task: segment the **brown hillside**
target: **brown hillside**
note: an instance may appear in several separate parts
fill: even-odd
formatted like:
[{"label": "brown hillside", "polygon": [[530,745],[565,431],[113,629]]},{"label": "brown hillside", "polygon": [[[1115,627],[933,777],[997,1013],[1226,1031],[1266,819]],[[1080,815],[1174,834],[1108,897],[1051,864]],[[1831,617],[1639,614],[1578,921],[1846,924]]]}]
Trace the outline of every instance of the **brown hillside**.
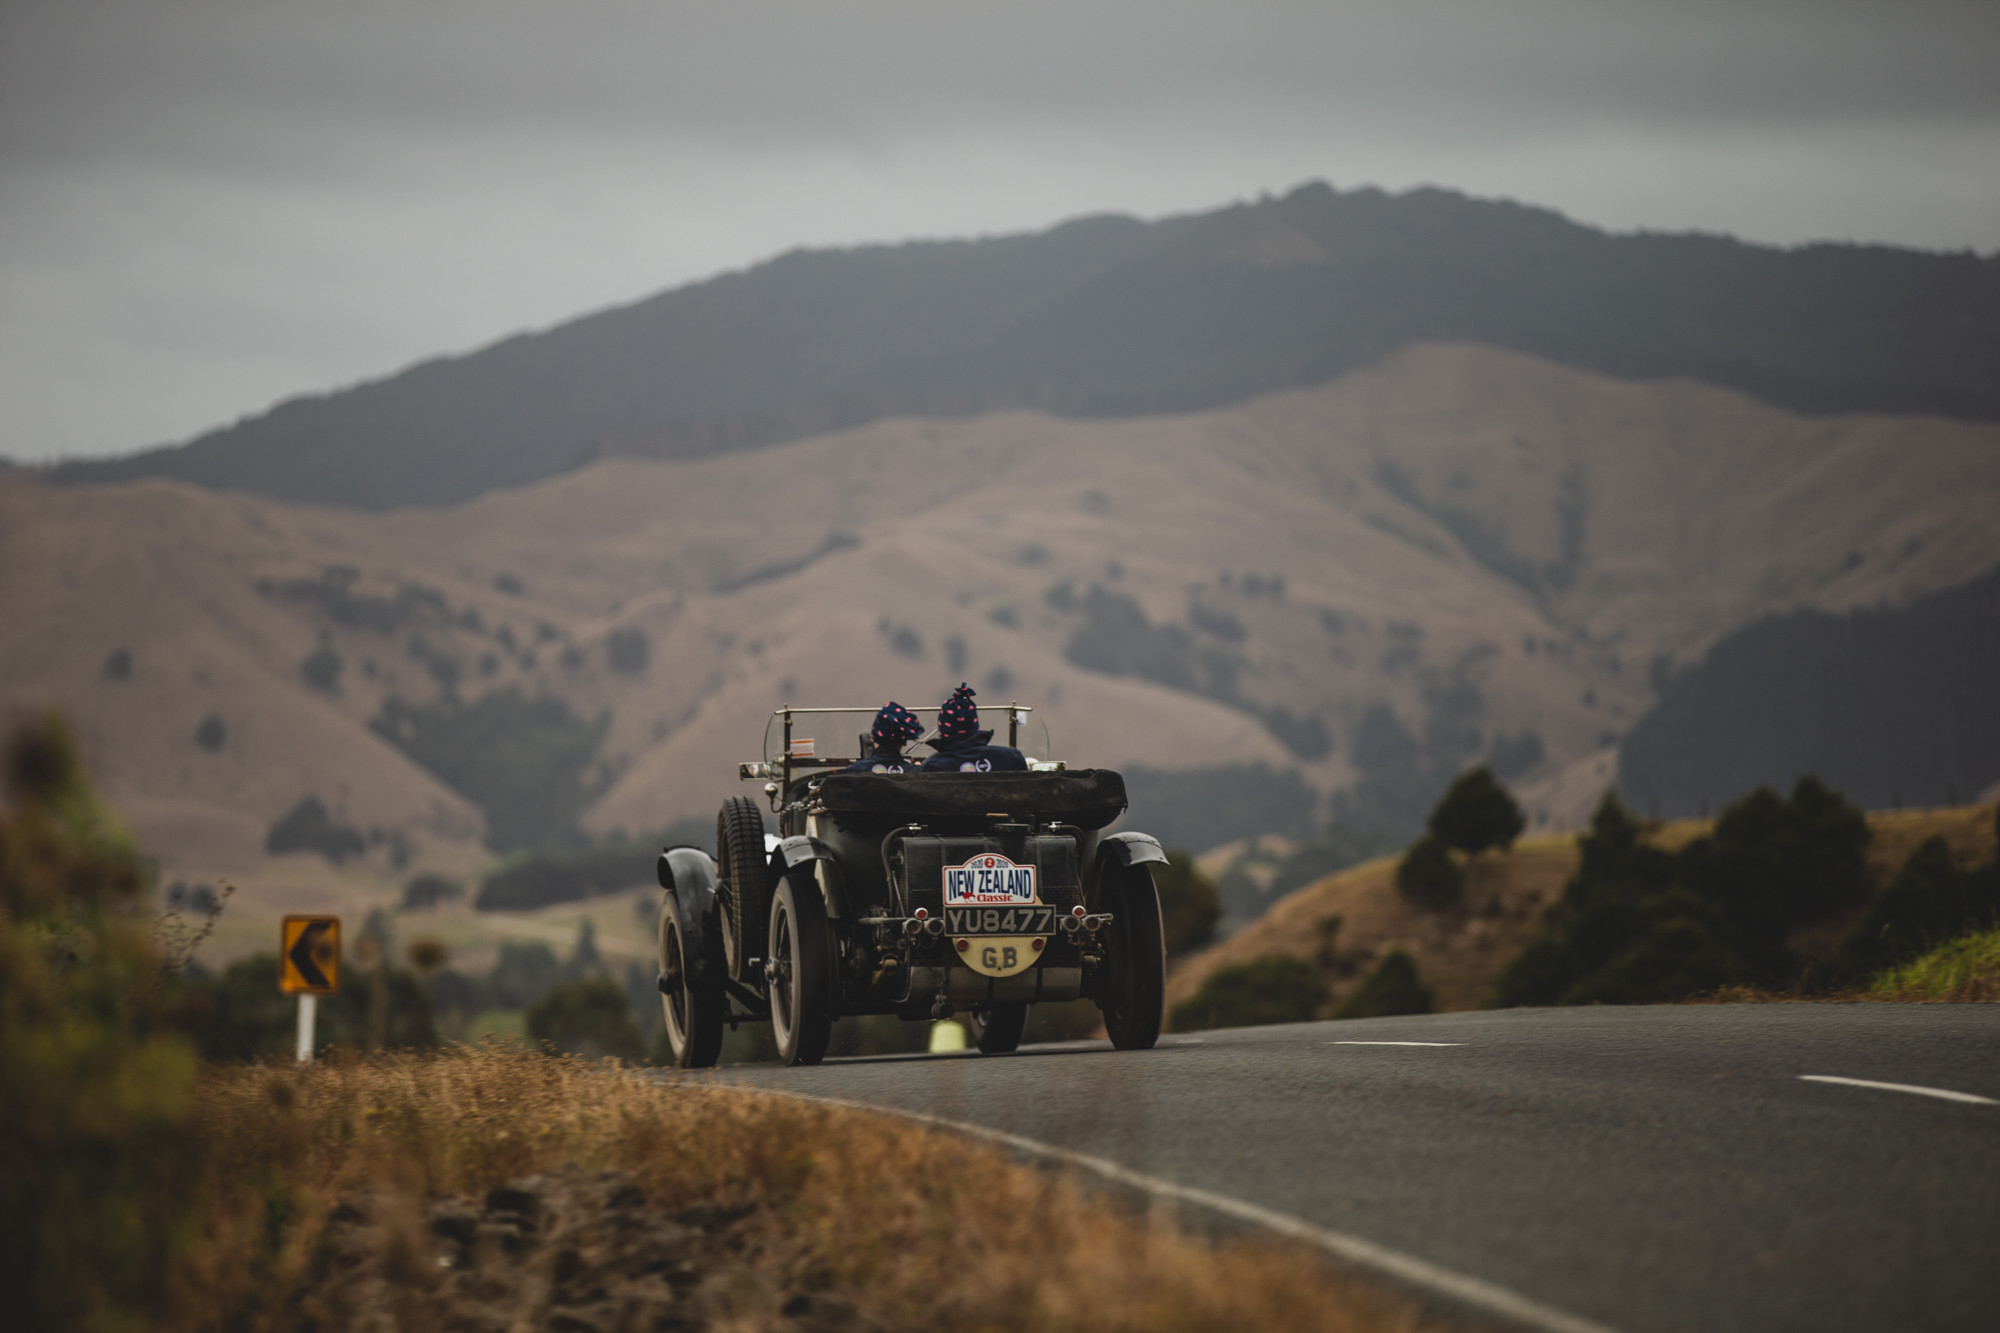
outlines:
[{"label": "brown hillside", "polygon": [[[1385,704],[1418,736],[1454,687],[1471,710],[1459,734],[1469,763],[1496,734],[1534,731],[1546,758],[1517,784],[1540,829],[1573,826],[1611,777],[1603,749],[1650,705],[1652,659],[1690,660],[1718,635],[1777,608],[1854,606],[1952,585],[2000,561],[2000,427],[1911,419],[1798,417],[1692,382],[1623,383],[1484,348],[1428,345],[1328,384],[1209,413],[1137,420],[1063,420],[1025,412],[954,421],[896,421],[777,447],[685,462],[613,461],[453,508],[364,516],[157,482],[51,489],[18,475],[0,477],[0,710],[60,705],[77,721],[104,786],[172,877],[243,883],[235,930],[259,940],[284,906],[380,903],[416,868],[466,873],[483,862],[481,813],[367,728],[386,699],[434,700],[446,675],[465,698],[508,687],[562,697],[580,717],[609,716],[590,827],[638,831],[712,813],[778,702],[931,702],[964,677],[992,704],[1013,695],[1041,706],[1062,757],[1108,766],[1294,762],[1324,792],[1352,781],[1348,729],[1370,705]],[[1301,763],[1246,709],[1067,662],[1063,649],[1084,621],[1046,600],[1061,585],[1131,597],[1150,620],[1230,657],[1242,701],[1325,720],[1332,752]],[[264,829],[306,793],[382,839],[359,864],[263,854]],[[385,613],[358,621],[297,590],[331,578]],[[313,688],[300,664],[322,645],[345,663],[336,693]],[[643,669],[614,670],[606,648],[614,631],[647,637]],[[228,732],[216,751],[193,740],[211,713]],[[117,651],[131,654],[128,678],[105,671]]]},{"label": "brown hillside", "polygon": [[[1499,972],[1543,929],[1545,913],[1557,903],[1579,860],[1575,835],[1524,838],[1508,853],[1487,853],[1470,865],[1462,909],[1435,914],[1412,907],[1394,889],[1395,858],[1383,858],[1312,883],[1280,899],[1254,922],[1174,968],[1168,979],[1168,1008],[1191,996],[1218,969],[1270,955],[1289,955],[1313,962],[1327,979],[1335,1008],[1386,953],[1399,946],[1411,954],[1440,1011],[1469,1010],[1489,1004]],[[1977,863],[1995,855],[1995,806],[1871,813],[1870,872],[1875,888],[1883,887],[1921,841],[1943,835],[1960,857]],[[1857,909],[1793,941],[1810,957],[1830,954],[1862,909]],[[1659,824],[1649,836],[1661,846],[1680,847],[1706,831],[1711,822],[1690,820]],[[1337,915],[1342,922],[1329,943],[1324,925]]]}]

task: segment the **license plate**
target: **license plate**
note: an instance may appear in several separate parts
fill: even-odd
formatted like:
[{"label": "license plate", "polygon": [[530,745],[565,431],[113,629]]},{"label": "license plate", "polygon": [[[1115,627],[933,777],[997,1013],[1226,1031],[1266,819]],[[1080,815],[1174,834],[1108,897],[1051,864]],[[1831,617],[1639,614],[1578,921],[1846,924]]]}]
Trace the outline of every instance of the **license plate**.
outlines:
[{"label": "license plate", "polygon": [[988,936],[1045,935],[1054,933],[1055,909],[1047,904],[1016,907],[948,907],[944,909],[945,933],[951,937]]}]

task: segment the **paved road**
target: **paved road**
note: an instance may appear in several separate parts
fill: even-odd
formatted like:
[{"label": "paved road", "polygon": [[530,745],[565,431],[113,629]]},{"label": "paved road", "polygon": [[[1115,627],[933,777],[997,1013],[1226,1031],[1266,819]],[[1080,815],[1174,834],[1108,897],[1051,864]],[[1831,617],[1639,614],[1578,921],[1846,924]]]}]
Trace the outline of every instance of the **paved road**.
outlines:
[{"label": "paved road", "polygon": [[[1247,1029],[1168,1038],[1154,1052],[1116,1053],[1101,1044],[1030,1049],[1012,1057],[949,1056],[832,1061],[816,1069],[749,1067],[724,1072],[728,1080],[913,1110],[1011,1132],[1176,1182],[1242,1199],[1508,1289],[1569,1314],[1624,1330],[1767,1330],[2000,1329],[2000,1105],[1805,1079],[1810,1075],[1912,1085],[2000,1100],[2000,1006],[1769,1005],[1505,1011]],[[1462,1043],[1436,1046],[1348,1044],[1395,1041]]]}]

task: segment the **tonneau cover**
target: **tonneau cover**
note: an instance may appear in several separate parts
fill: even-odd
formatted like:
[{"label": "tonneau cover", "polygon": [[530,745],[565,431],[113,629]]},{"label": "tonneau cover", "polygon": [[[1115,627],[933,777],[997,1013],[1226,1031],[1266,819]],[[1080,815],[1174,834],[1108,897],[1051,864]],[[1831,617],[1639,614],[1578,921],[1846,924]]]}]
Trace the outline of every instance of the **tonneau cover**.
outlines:
[{"label": "tonneau cover", "polygon": [[819,781],[815,802],[844,823],[883,824],[937,820],[978,819],[1002,812],[1025,820],[1063,822],[1094,831],[1114,821],[1128,805],[1122,774],[1112,770],[1073,770],[1061,772],[1003,773],[834,774]]}]

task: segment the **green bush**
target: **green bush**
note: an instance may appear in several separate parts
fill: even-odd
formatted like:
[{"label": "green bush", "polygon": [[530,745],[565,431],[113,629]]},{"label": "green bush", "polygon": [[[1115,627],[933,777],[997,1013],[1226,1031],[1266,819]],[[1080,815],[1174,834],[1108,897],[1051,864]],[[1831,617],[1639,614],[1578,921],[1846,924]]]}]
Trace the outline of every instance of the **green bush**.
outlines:
[{"label": "green bush", "polygon": [[1166,951],[1169,956],[1177,956],[1199,949],[1211,941],[1222,915],[1220,892],[1214,881],[1199,869],[1188,854],[1174,850],[1165,866],[1155,865],[1152,870],[1162,909]]},{"label": "green bush", "polygon": [[1490,848],[1510,848],[1527,824],[1517,803],[1488,767],[1481,765],[1460,774],[1431,812],[1428,823],[1430,834],[1444,844],[1473,857]]},{"label": "green bush", "polygon": [[1171,1026],[1178,1031],[1310,1021],[1326,1001],[1326,988],[1317,971],[1307,961],[1288,955],[1271,955],[1220,969],[1209,977],[1195,994],[1172,1009]]},{"label": "green bush", "polygon": [[531,1039],[562,1052],[580,1054],[594,1059],[609,1056],[635,1061],[643,1059],[646,1047],[633,1019],[629,999],[621,985],[607,977],[597,976],[560,983],[527,1011],[526,1022]]},{"label": "green bush", "polygon": [[1445,843],[1434,835],[1427,834],[1414,842],[1396,867],[1395,881],[1398,891],[1406,900],[1428,911],[1444,910],[1458,903],[1463,895],[1464,873]]},{"label": "green bush", "polygon": [[[188,1030],[206,1060],[249,1061],[292,1054],[296,1045],[297,999],[278,990],[279,959],[266,952],[235,961],[218,978],[191,978],[182,989]],[[428,990],[413,973],[394,967],[379,969],[356,967],[351,960],[343,970],[340,993],[319,999],[315,1020],[315,1049],[343,1046],[358,1050],[436,1047],[438,1042]]]},{"label": "green bush", "polygon": [[1395,949],[1385,956],[1366,980],[1343,1002],[1333,1016],[1337,1019],[1352,1019],[1428,1013],[1433,1011],[1433,995],[1422,984],[1414,961],[1402,949]]},{"label": "green bush", "polygon": [[162,1320],[176,1295],[176,1260],[199,1232],[191,1198],[209,1141],[190,1121],[197,1069],[193,1047],[174,1030],[177,1010],[158,948],[137,909],[148,878],[142,859],[88,784],[67,728],[52,714],[11,737],[6,754],[6,807],[0,807],[0,1285],[10,1326],[41,1330],[142,1328]]},{"label": "green bush", "polygon": [[352,827],[334,821],[317,796],[307,795],[267,830],[266,848],[272,855],[302,851],[319,853],[335,864],[340,864],[350,857],[363,855],[367,845],[361,833]]}]

